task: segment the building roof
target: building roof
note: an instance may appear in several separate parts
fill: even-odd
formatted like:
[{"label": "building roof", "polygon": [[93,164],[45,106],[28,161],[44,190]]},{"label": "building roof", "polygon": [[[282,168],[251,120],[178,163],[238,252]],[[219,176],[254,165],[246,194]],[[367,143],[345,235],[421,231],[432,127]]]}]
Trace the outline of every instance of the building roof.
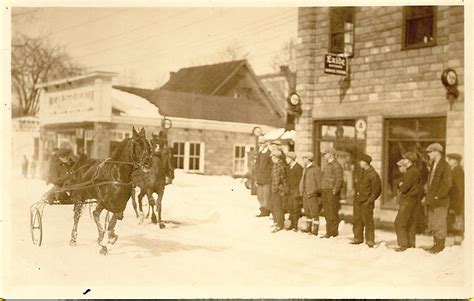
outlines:
[{"label": "building roof", "polygon": [[112,113],[115,115],[125,116],[140,117],[149,117],[153,118],[160,117],[159,111],[157,107],[151,103],[146,99],[135,94],[129,93],[116,88],[112,88],[111,94],[112,100]]},{"label": "building roof", "polygon": [[36,88],[46,88],[50,86],[64,84],[89,78],[98,77],[102,77],[111,78],[117,75],[118,74],[114,72],[98,71],[93,71],[88,73],[70,77],[63,78],[55,80],[48,82],[41,83],[37,85],[36,84]]},{"label": "building roof", "polygon": [[245,59],[221,63],[179,69],[176,73],[171,73],[169,81],[161,88],[171,91],[205,94],[212,95],[216,93],[220,86],[234,74],[246,63]]},{"label": "building roof", "polygon": [[199,119],[232,122],[258,124],[279,127],[284,126],[284,122],[273,114],[262,104],[253,100],[245,98],[236,99],[228,96],[221,96],[182,92],[171,91],[163,88],[158,90],[153,90],[120,86],[114,86],[114,88],[125,92],[134,94],[144,98],[157,106],[162,116],[176,117],[192,119]]}]

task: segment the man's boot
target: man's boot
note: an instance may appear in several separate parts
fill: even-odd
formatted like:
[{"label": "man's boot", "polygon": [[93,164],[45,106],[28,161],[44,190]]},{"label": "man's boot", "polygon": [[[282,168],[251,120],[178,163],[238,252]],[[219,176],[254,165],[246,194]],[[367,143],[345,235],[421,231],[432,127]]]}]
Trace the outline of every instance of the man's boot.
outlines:
[{"label": "man's boot", "polygon": [[438,241],[434,236],[433,238],[433,246],[430,248],[426,249],[427,251],[431,253],[432,252],[437,248]]},{"label": "man's boot", "polygon": [[430,249],[430,253],[435,254],[436,254],[444,250],[445,246],[445,239],[436,239],[436,242],[434,248]]},{"label": "man's boot", "polygon": [[258,208],[260,209],[260,213],[257,215],[255,216],[258,217],[264,217],[265,215],[264,210],[266,210],[262,207]]},{"label": "man's boot", "polygon": [[307,233],[311,233],[312,227],[312,221],[306,221],[306,228],[301,230],[303,231],[301,232]]},{"label": "man's boot", "polygon": [[312,232],[311,232],[312,234],[317,236],[318,234],[319,226],[319,222],[317,221],[313,221],[312,228]]}]

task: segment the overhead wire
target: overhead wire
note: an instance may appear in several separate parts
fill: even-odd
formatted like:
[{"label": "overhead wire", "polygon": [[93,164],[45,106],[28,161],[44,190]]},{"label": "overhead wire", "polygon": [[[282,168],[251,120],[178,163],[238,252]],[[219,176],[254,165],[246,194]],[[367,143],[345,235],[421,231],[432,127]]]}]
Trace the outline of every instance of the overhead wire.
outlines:
[{"label": "overhead wire", "polygon": [[111,13],[107,14],[86,22],[84,22],[70,26],[49,34],[51,36],[64,32],[69,31],[76,28],[81,27],[88,24],[94,23],[120,13],[128,9],[126,8],[121,8],[123,9],[119,9]]},{"label": "overhead wire", "polygon": [[[291,16],[286,17],[277,21],[261,24],[251,27],[246,30],[241,32],[237,32],[232,35],[228,35],[223,39],[216,36],[210,39],[204,40],[200,39],[190,43],[187,41],[183,43],[177,45],[172,49],[167,49],[159,51],[154,51],[148,54],[142,55],[141,54],[140,59],[134,60],[123,61],[118,63],[92,66],[91,68],[97,68],[114,66],[126,64],[134,64],[142,62],[152,61],[163,57],[164,56],[156,57],[156,55],[161,54],[168,52],[173,51],[173,54],[180,53],[184,50],[190,47],[195,47],[204,45],[207,46],[211,45],[227,40],[231,40],[231,38],[236,37],[243,38],[241,37],[254,36],[255,34],[255,27],[260,28],[259,33],[262,33],[270,29],[274,29],[286,24],[291,23],[287,21],[293,21],[293,17]],[[279,34],[275,36],[271,39],[264,39],[257,42],[252,42],[251,45],[259,44],[277,38],[281,35],[281,31]],[[246,45],[239,45],[233,49],[242,49],[249,45],[245,44]],[[150,55],[154,55],[152,59],[149,59]],[[249,34],[242,34],[247,33]]]},{"label": "overhead wire", "polygon": [[[106,48],[98,51],[92,52],[75,58],[78,59],[92,55],[93,55],[105,52],[110,50],[114,50],[121,47],[130,45],[134,45],[145,40],[147,40],[153,37],[155,37],[170,34],[170,32],[166,32],[164,33],[154,34],[138,40],[136,40],[118,45],[118,46]],[[189,24],[188,24],[174,29],[181,29],[189,27],[201,21],[209,19],[207,17],[195,21]],[[186,42],[182,46],[186,46],[187,42]],[[291,11],[290,9],[286,12]],[[253,24],[248,24],[251,25]],[[154,53],[149,53],[152,54]]]},{"label": "overhead wire", "polygon": [[159,20],[136,27],[133,28],[127,31],[116,34],[111,36],[105,37],[95,40],[81,44],[77,46],[74,46],[75,49],[80,48],[101,42],[102,42],[113,39],[138,30],[141,29],[163,22],[163,20],[171,19],[185,14],[195,9],[196,8],[192,8],[184,11],[185,12],[180,12]]}]

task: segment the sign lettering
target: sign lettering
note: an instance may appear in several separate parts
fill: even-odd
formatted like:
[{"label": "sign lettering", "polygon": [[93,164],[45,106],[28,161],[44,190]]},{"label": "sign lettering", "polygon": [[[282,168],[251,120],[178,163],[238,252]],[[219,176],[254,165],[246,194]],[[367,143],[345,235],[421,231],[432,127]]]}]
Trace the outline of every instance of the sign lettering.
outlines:
[{"label": "sign lettering", "polygon": [[325,57],[324,65],[324,69],[325,73],[332,74],[343,75],[347,75],[347,58],[342,56],[330,54],[326,54]]}]

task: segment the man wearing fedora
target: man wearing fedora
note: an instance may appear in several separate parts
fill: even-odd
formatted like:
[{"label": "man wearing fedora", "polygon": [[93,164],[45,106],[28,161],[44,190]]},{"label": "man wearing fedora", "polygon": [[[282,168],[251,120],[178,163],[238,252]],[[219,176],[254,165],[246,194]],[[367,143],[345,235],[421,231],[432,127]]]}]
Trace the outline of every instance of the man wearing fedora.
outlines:
[{"label": "man wearing fedora", "polygon": [[339,214],[340,204],[340,195],[343,184],[343,169],[339,162],[336,159],[336,150],[331,147],[324,151],[324,159],[326,160],[326,164],[322,171],[321,192],[324,214],[326,222],[326,234],[322,238],[338,237]]},{"label": "man wearing fedora", "polygon": [[425,201],[423,202],[427,205],[428,213],[428,226],[433,235],[434,241],[434,246],[427,251],[433,253],[439,253],[445,248],[445,240],[447,233],[447,217],[449,202],[449,191],[452,185],[451,171],[450,167],[443,157],[443,147],[438,143],[432,143],[426,149],[430,160],[431,166],[426,191]]},{"label": "man wearing fedora", "polygon": [[313,162],[314,156],[312,152],[309,152],[303,155],[304,171],[300,183],[300,193],[303,198],[303,205],[306,218],[306,228],[301,232],[306,232],[314,235],[318,235],[319,226],[320,204],[319,199],[321,192],[321,182],[322,174],[320,168]]},{"label": "man wearing fedora", "polygon": [[259,202],[260,206],[260,212],[257,217],[269,216],[271,211],[270,200],[270,195],[271,191],[270,187],[271,183],[271,176],[272,164],[270,146],[270,141],[266,139],[262,136],[259,136],[258,139],[259,148],[258,153],[256,158],[255,169],[255,176],[257,188],[257,198]]},{"label": "man wearing fedora", "polygon": [[450,199],[448,215],[448,231],[455,235],[455,244],[460,244],[461,243],[464,230],[464,208],[465,204],[464,193],[464,171],[461,165],[462,157],[461,155],[455,153],[447,154],[448,164],[450,165],[452,174],[452,186],[449,192]]},{"label": "man wearing fedora", "polygon": [[381,181],[379,176],[375,170],[370,164],[372,159],[368,154],[362,154],[359,159],[359,163],[361,170],[356,180],[355,187],[355,195],[353,207],[353,227],[354,239],[352,244],[360,244],[364,242],[364,228],[366,244],[371,248],[374,246],[375,241],[374,218],[373,220],[374,207],[374,203],[381,193]]},{"label": "man wearing fedora", "polygon": [[420,171],[414,165],[414,159],[417,156],[409,151],[405,156],[405,157],[397,162],[400,171],[403,175],[401,180],[398,184],[399,198],[399,209],[394,223],[398,246],[400,247],[395,251],[400,252],[404,251],[408,248],[415,248],[416,228],[416,219],[415,212],[417,204],[417,200],[421,183],[421,178]]}]

